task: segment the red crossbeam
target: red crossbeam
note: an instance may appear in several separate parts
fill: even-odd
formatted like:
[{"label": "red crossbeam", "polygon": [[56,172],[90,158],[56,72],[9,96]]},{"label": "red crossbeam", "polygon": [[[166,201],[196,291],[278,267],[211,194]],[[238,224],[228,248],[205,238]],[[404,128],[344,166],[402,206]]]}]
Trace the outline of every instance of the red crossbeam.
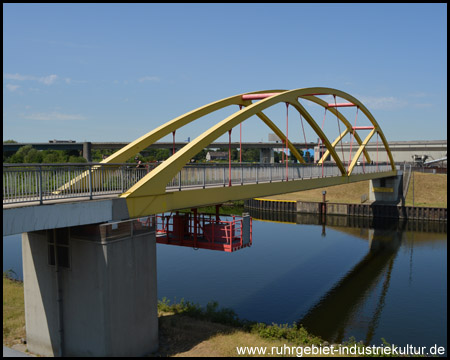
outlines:
[{"label": "red crossbeam", "polygon": [[264,93],[262,94],[246,94],[242,95],[242,100],[255,100],[264,99],[275,95],[279,95],[281,93]]},{"label": "red crossbeam", "polygon": [[351,103],[338,103],[336,104],[328,104],[328,107],[349,107],[356,106],[355,104]]},{"label": "red crossbeam", "polygon": [[311,96],[326,95],[330,95],[327,93],[311,93],[313,94],[308,94],[300,95],[301,97],[306,96]]},{"label": "red crossbeam", "polygon": [[374,126],[355,126],[351,128],[354,130],[370,130],[374,129]]}]

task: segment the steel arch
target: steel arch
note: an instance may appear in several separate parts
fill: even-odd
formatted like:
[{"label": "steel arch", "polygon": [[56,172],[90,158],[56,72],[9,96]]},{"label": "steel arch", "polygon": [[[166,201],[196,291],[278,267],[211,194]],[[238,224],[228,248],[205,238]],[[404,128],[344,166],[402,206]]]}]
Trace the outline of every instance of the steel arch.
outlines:
[{"label": "steel arch", "polygon": [[[347,133],[352,132],[352,125],[345,117],[342,113],[338,111],[334,108],[328,108],[328,103],[321,99],[315,96],[301,96],[305,99],[313,102],[321,106],[337,116],[340,121],[343,122],[346,127],[346,129],[334,140],[332,144],[333,148],[340,142]],[[361,146],[362,142],[357,131],[354,135],[356,142]],[[327,150],[319,161],[320,165],[329,154],[328,148]],[[370,163],[370,157],[365,147],[363,151],[367,159]]]},{"label": "steel arch", "polygon": [[[176,118],[168,122],[149,132],[121,149],[102,161],[102,163],[115,163],[124,162],[133,156],[149,146],[161,138],[189,123],[201,117],[231,105],[238,105],[247,106],[253,103],[248,100],[242,100],[242,95],[281,92],[286,90],[266,90],[236,95],[231,97],[219,100],[195,109]],[[281,138],[285,137],[283,133],[268,117],[263,114],[257,114],[266,124],[273,131]],[[300,162],[304,162],[304,160],[289,140],[288,143],[289,148]]]},{"label": "steel arch", "polygon": [[[377,131],[390,159],[392,169],[395,170],[394,162],[385,137],[374,117],[364,105],[351,95],[336,89],[321,87],[308,88],[289,90],[268,90],[253,92],[237,95],[214,102],[194,110],[172,120],[136,140],[106,159],[102,163],[118,162],[127,160],[134,155],[162,137],[200,117],[230,105],[242,105],[246,107],[234,113],[204,132],[177,152],[120,196],[126,198],[163,194],[167,183],[179,172],[190,159],[220,136],[255,114],[260,118],[281,138],[286,138],[284,134],[264,115],[263,110],[282,102],[288,103],[296,108],[322,140],[325,146],[335,161],[341,172],[342,176],[350,176],[358,158],[371,138]],[[323,106],[325,102],[314,95],[334,95],[347,100],[359,107],[373,125],[375,127],[362,143],[358,135],[357,140],[360,146],[355,155],[347,172],[334,147],[340,140],[342,133],[332,144],[311,116],[299,102],[298,97],[315,102]],[[269,93],[278,93],[254,103],[242,99],[242,95],[259,94],[265,94]],[[351,125],[342,115],[337,117],[346,125],[348,132]],[[299,160],[304,160],[288,140],[288,145],[293,153],[297,152]]]}]

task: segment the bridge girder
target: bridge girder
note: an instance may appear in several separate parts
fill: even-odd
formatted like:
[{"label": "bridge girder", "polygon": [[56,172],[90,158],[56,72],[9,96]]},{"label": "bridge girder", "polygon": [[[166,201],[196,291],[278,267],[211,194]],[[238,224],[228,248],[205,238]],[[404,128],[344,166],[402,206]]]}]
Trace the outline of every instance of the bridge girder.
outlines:
[{"label": "bridge girder", "polygon": [[173,191],[155,195],[151,195],[140,197],[130,197],[126,198],[129,217],[134,218],[155,214],[189,208],[194,208],[207,206],[227,202],[231,200],[240,200],[257,197],[281,194],[285,193],[338,185],[378,178],[388,177],[396,175],[396,171],[388,171],[379,173],[361,174],[346,176],[330,177],[307,179],[296,181],[249,184],[240,186],[204,188],[182,191]]}]

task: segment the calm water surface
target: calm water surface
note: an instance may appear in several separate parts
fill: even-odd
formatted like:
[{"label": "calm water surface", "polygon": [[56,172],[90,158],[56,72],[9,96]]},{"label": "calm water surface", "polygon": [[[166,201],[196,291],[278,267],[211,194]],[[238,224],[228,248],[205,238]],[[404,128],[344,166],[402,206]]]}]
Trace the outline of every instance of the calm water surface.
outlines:
[{"label": "calm water surface", "polygon": [[[447,224],[432,222],[375,222],[364,218],[328,217],[323,221],[315,216],[292,216],[279,222],[269,221],[265,213],[253,213],[253,246],[233,253],[229,253],[157,244],[157,257],[158,299],[165,297],[172,301],[187,300],[204,306],[212,300],[218,301],[220,306],[232,308],[240,318],[278,324],[300,322],[313,333],[331,342],[342,342],[352,336],[369,344],[381,345],[381,337],[390,343],[403,346],[447,346]],[[4,237],[3,270],[12,269],[22,278],[21,251],[21,235]]]}]

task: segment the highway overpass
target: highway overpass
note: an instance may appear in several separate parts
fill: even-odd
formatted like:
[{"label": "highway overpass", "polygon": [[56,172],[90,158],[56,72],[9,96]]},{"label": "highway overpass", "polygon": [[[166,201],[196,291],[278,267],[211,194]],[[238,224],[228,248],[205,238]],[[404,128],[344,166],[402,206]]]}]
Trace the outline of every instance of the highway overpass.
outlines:
[{"label": "highway overpass", "polygon": [[[420,156],[424,155],[428,156],[428,160],[433,160],[445,157],[447,153],[447,140],[414,140],[410,141],[390,141],[389,144],[395,163],[413,162],[413,156]],[[21,147],[29,145],[38,150],[78,150],[88,161],[91,160],[91,150],[119,150],[131,142],[78,142],[70,143],[62,142],[60,143],[3,143],[3,153],[15,152]],[[244,142],[241,144],[239,142],[231,142],[231,148],[235,149],[239,149],[242,144],[243,149],[261,149],[261,162],[273,162],[273,150],[281,150],[282,144],[274,142]],[[156,142],[144,150],[151,149],[168,149],[172,150],[174,146],[177,152],[189,142]],[[319,160],[318,146],[318,142],[308,142],[306,146],[304,142],[293,142],[294,146],[299,149],[314,149],[315,155],[315,159]],[[366,148],[372,159],[376,159],[377,153],[377,145],[375,141],[367,143]],[[344,158],[349,159],[350,155],[350,143],[345,141],[342,145],[344,153]],[[209,148],[228,148],[228,142],[214,142],[207,147]],[[378,154],[380,162],[386,162],[386,152],[378,145]],[[341,147],[337,145],[337,151],[341,152]],[[352,150],[353,155],[355,151],[355,143]]]}]

